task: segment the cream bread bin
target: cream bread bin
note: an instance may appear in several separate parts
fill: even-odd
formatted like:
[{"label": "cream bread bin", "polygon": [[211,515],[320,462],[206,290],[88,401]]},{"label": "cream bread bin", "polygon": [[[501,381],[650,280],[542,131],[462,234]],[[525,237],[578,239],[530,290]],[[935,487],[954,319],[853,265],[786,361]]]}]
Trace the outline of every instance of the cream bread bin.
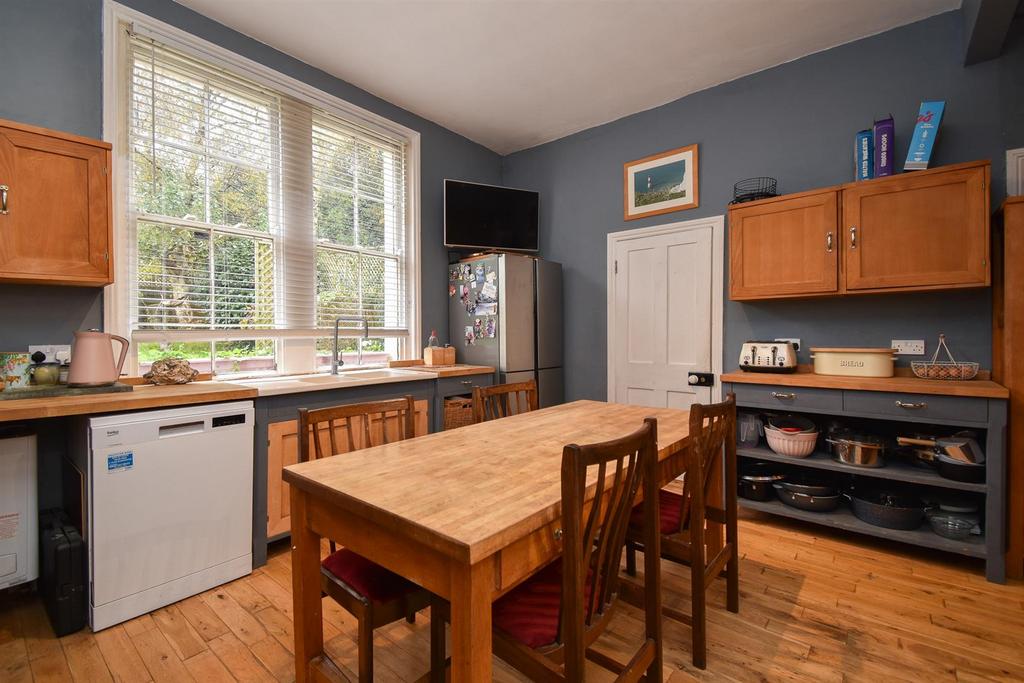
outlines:
[{"label": "cream bread bin", "polygon": [[894,351],[890,348],[830,348],[818,347],[811,349],[815,374],[826,375],[870,377],[892,377],[894,373]]}]

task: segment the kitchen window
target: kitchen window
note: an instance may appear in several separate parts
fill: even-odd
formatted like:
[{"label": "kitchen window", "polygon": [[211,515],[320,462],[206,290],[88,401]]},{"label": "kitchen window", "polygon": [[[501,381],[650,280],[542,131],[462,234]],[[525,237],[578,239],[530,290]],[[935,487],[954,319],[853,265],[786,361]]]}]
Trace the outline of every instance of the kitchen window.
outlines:
[{"label": "kitchen window", "polygon": [[[108,329],[126,331],[132,341],[134,372],[145,372],[156,358],[186,356],[197,369],[223,375],[251,375],[317,371],[329,367],[334,320],[342,316],[340,351],[345,362],[377,363],[415,353],[409,334],[418,318],[414,260],[416,243],[410,201],[416,154],[414,133],[359,116],[346,104],[165,26],[121,20],[116,38],[121,76],[117,94],[120,203],[125,208],[118,218],[118,277],[109,306]],[[365,319],[369,330],[366,340],[356,319]]]}]

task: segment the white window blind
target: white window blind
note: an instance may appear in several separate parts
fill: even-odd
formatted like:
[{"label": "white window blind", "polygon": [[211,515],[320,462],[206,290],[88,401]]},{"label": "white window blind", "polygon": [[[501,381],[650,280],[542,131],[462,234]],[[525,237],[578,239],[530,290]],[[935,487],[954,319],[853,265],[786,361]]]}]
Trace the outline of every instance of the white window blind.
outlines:
[{"label": "white window blind", "polygon": [[[136,341],[266,340],[309,337],[311,353],[338,316],[366,318],[374,341],[409,336],[410,306],[407,219],[407,139],[390,136],[334,112],[240,76],[227,69],[130,30],[126,24],[124,109],[127,150],[127,221],[121,236],[130,271],[125,281],[129,330]],[[360,326],[345,322],[342,335],[357,336]]]}]

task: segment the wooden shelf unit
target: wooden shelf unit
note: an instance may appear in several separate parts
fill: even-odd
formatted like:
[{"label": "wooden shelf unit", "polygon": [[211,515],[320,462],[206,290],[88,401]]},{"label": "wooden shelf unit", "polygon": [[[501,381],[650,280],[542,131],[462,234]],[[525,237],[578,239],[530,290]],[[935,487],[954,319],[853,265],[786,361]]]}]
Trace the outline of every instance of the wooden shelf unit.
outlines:
[{"label": "wooden shelf unit", "polygon": [[[1006,515],[1005,438],[1007,419],[1006,390],[995,383],[979,381],[975,388],[984,389],[975,395],[950,394],[940,385],[933,394],[924,393],[929,381],[898,377],[881,380],[842,377],[832,378],[805,373],[782,375],[733,372],[722,375],[724,391],[735,393],[740,410],[781,413],[804,413],[822,419],[831,417],[879,423],[880,431],[913,431],[916,424],[945,428],[950,434],[960,429],[985,430],[982,446],[986,454],[986,482],[970,483],[946,479],[933,472],[891,458],[884,468],[863,468],[835,462],[827,453],[816,453],[804,459],[781,456],[764,447],[736,449],[740,458],[785,463],[789,468],[835,472],[897,483],[902,487],[928,487],[963,492],[983,498],[985,536],[956,541],[935,534],[926,522],[915,531],[897,531],[871,525],[857,519],[846,506],[829,513],[806,512],[777,501],[760,502],[741,499],[742,506],[763,512],[911,544],[986,559],[986,577],[992,582],[1005,583]],[[907,411],[908,402],[919,406]]]}]

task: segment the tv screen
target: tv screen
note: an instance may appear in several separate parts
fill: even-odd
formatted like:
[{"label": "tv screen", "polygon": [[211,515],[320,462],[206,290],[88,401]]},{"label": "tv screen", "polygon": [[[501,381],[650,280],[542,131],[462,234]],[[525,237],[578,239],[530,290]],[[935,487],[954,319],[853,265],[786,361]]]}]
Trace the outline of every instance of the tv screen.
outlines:
[{"label": "tv screen", "polygon": [[445,233],[445,245],[450,247],[535,252],[539,247],[538,210],[539,196],[536,192],[451,180],[444,180]]}]

